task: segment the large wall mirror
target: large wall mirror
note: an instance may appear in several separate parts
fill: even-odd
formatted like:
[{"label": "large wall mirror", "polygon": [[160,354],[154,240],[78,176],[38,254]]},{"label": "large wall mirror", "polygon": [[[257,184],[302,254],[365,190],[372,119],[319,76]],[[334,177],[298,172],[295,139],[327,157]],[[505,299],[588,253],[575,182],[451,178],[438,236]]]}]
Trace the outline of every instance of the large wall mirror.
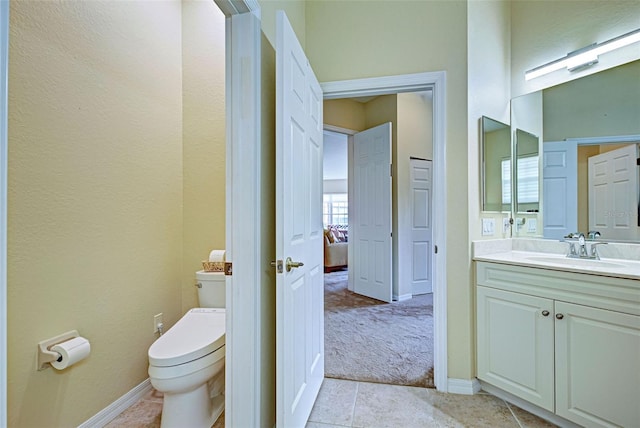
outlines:
[{"label": "large wall mirror", "polygon": [[480,123],[481,129],[481,152],[482,210],[486,212],[511,212],[511,135],[509,125],[503,123],[485,116],[483,116]]},{"label": "large wall mirror", "polygon": [[[520,156],[519,140],[528,138],[529,134],[540,137],[539,222],[538,234],[546,238],[559,239],[571,232],[600,231],[603,240],[640,242],[640,177],[638,165],[640,137],[640,60],[616,67],[512,100],[512,126],[518,160]],[[534,204],[517,199],[515,212],[530,213],[536,209]]]}]

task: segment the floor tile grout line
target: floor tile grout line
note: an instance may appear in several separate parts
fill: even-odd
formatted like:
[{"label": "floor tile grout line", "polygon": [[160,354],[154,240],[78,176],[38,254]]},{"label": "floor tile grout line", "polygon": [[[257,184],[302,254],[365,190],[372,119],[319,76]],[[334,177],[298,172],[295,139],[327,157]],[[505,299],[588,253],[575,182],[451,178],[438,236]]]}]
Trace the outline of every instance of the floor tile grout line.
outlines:
[{"label": "floor tile grout line", "polygon": [[360,382],[356,382],[355,396],[354,398],[351,415],[351,421],[350,426],[352,427],[354,426],[355,414],[356,406],[358,398],[359,392],[359,388]]},{"label": "floor tile grout line", "polygon": [[507,401],[503,400],[509,410],[520,428],[525,428],[521,423],[513,410],[510,405]]}]

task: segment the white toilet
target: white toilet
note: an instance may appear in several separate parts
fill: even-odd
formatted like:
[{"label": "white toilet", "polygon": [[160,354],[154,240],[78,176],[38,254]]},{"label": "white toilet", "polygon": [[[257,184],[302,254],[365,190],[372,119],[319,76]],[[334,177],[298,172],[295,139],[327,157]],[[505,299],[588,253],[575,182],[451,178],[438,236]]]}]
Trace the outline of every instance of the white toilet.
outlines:
[{"label": "white toilet", "polygon": [[152,386],[164,394],[161,424],[162,428],[179,427],[203,427],[210,428],[224,409],[225,308],[225,273],[198,271],[196,275],[200,308],[191,309],[171,328],[151,345],[148,352],[149,362],[148,372]]}]

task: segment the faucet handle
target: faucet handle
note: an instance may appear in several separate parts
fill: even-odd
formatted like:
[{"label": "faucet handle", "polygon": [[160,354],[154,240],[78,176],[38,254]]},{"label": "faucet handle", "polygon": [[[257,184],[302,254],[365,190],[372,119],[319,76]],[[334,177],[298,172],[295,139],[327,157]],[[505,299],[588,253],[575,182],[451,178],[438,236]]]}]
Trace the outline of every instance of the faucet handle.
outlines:
[{"label": "faucet handle", "polygon": [[593,240],[594,240],[600,237],[601,236],[600,232],[596,231],[589,231],[588,234],[588,239]]}]

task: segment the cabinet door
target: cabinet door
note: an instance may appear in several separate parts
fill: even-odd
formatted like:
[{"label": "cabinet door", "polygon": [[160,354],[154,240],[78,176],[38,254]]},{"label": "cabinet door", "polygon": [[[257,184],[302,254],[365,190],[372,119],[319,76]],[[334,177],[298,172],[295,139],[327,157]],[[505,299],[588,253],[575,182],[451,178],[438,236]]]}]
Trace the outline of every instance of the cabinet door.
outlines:
[{"label": "cabinet door", "polygon": [[640,423],[640,317],[611,311],[560,302],[555,302],[555,310],[557,315],[556,324],[556,414],[587,427],[619,426],[626,427],[637,427]]},{"label": "cabinet door", "polygon": [[478,286],[477,291],[477,320],[478,378],[528,401],[550,411],[554,411],[554,385],[553,381],[554,371],[554,341],[553,300]]}]

